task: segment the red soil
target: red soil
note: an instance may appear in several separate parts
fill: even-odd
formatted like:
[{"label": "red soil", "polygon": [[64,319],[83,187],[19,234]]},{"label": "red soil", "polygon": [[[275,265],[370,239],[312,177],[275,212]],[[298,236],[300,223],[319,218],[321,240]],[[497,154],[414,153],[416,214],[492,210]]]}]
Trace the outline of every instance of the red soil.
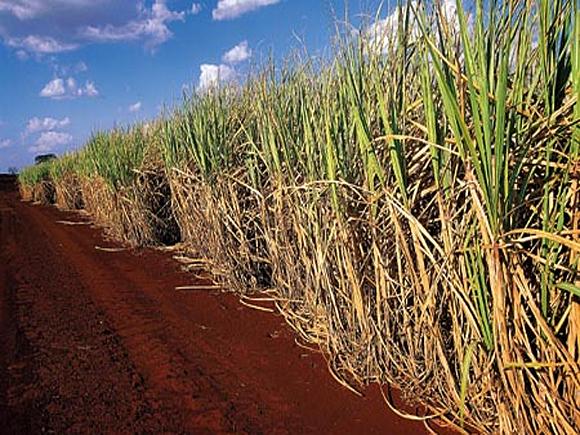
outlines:
[{"label": "red soil", "polygon": [[295,344],[293,333],[280,316],[243,307],[235,295],[204,291],[177,292],[174,287],[193,283],[193,276],[182,272],[169,255],[149,249],[107,253],[94,247],[113,245],[103,239],[100,231],[88,226],[65,226],[57,220],[82,220],[81,216],[21,202],[11,180],[3,177],[0,188],[0,432],[12,433],[67,432],[311,433],[425,433],[423,425],[401,419],[387,409],[376,385],[365,390],[363,399],[356,396],[333,380],[320,353],[308,352]]}]

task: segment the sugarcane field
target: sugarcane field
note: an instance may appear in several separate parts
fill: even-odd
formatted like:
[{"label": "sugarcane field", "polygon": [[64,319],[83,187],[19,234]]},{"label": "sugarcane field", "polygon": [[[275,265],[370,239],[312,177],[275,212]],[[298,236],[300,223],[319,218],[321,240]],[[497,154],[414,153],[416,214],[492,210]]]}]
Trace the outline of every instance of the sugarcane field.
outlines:
[{"label": "sugarcane field", "polygon": [[110,0],[0,0],[0,171],[0,252],[0,434],[73,433],[570,434],[580,434],[580,4],[575,0],[243,0],[114,2]]}]

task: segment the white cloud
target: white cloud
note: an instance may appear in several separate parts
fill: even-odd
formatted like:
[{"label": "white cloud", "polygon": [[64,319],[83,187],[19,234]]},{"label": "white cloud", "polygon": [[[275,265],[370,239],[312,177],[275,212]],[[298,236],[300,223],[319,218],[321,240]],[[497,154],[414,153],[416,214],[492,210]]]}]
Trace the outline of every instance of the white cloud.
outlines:
[{"label": "white cloud", "polygon": [[[378,20],[367,29],[364,35],[371,51],[386,52],[396,39],[399,25],[405,18],[407,10],[407,5],[401,6],[396,6],[390,14],[386,18]],[[420,34],[420,30],[413,12],[409,11],[409,16],[410,40],[416,40]],[[418,6],[416,2],[411,2],[412,6],[416,8]]]},{"label": "white cloud", "polygon": [[74,67],[72,69],[74,73],[80,73],[88,71],[88,67],[85,62],[81,61],[74,65]]},{"label": "white cloud", "polygon": [[234,81],[236,77],[236,73],[234,69],[227,65],[221,64],[222,65],[202,64],[200,67],[200,72],[199,83],[197,89],[198,91],[202,92],[215,87],[219,86],[220,83],[225,83]]},{"label": "white cloud", "polygon": [[90,97],[95,97],[99,95],[99,93],[95,85],[92,81],[86,81],[84,86],[78,86],[74,77],[70,77],[65,80],[62,78],[56,78],[47,83],[41,91],[39,95],[43,97],[55,99],[74,98],[85,96]]},{"label": "white cloud", "polygon": [[52,151],[55,147],[68,144],[72,141],[73,138],[70,134],[52,131],[42,133],[36,142],[34,146],[29,147],[29,151],[32,153],[36,153],[47,152]]},{"label": "white cloud", "polygon": [[250,58],[252,54],[252,52],[248,45],[248,42],[244,40],[228,51],[222,57],[223,63],[218,65],[214,64],[202,64],[200,67],[200,75],[197,88],[197,92],[203,92],[216,87],[223,83],[231,83],[236,81],[237,77],[237,72],[233,66]]},{"label": "white cloud", "polygon": [[20,20],[28,20],[36,18],[47,13],[56,8],[84,7],[93,5],[100,2],[102,3],[108,0],[25,0],[0,0],[0,12],[7,12],[15,16]]},{"label": "white cloud", "polygon": [[66,92],[63,79],[59,78],[56,78],[47,83],[41,91],[39,95],[43,97],[54,98],[62,98]]},{"label": "white cloud", "polygon": [[10,147],[12,144],[12,140],[8,139],[2,139],[4,140],[0,140],[0,149],[4,149]]},{"label": "white cloud", "polygon": [[[391,13],[383,19],[378,20],[368,28],[364,34],[365,39],[371,50],[387,51],[397,37],[398,27],[405,19],[407,5],[395,7]],[[442,0],[440,4],[441,10],[446,20],[456,32],[460,31],[456,5],[456,0]],[[413,12],[409,10],[409,42],[416,41],[421,35],[421,29]],[[417,9],[421,7],[418,1],[411,1],[412,8]],[[471,15],[466,11],[467,17],[468,27],[471,27]]]},{"label": "white cloud", "polygon": [[185,17],[185,12],[177,12],[169,10],[166,5],[164,0],[155,0],[150,9],[145,8],[142,4],[139,8],[139,19],[133,20],[121,26],[108,25],[100,27],[94,26],[88,26],[82,31],[82,35],[89,40],[99,42],[120,42],[125,41],[146,40],[146,48],[153,49],[162,44],[171,38],[173,34],[168,28],[167,24],[174,21],[183,21]]},{"label": "white cloud", "polygon": [[225,63],[234,64],[242,62],[250,58],[252,54],[251,48],[249,49],[247,41],[243,41],[228,51],[223,55],[222,59]]},{"label": "white cloud", "polygon": [[133,41],[143,43],[147,50],[152,51],[172,37],[172,22],[184,21],[188,16],[201,12],[201,2],[191,2],[181,10],[169,10],[170,0],[148,0],[128,1],[106,0],[0,0],[0,44],[19,50],[40,59],[50,54],[60,53],[75,50],[89,43],[115,43]]},{"label": "white cloud", "polygon": [[22,61],[25,61],[29,59],[29,56],[27,52],[23,50],[17,50],[16,53],[15,52],[17,58]]},{"label": "white cloud", "polygon": [[129,106],[128,110],[132,113],[135,113],[141,110],[142,105],[141,101],[139,101]]},{"label": "white cloud", "polygon": [[236,18],[246,13],[253,11],[262,7],[273,5],[279,2],[281,0],[219,0],[216,8],[212,12],[213,20],[227,20]]},{"label": "white cloud", "polygon": [[31,19],[42,13],[45,9],[45,5],[42,0],[0,0],[0,11],[5,11],[10,13],[15,16],[21,20]]},{"label": "white cloud", "polygon": [[196,3],[194,2],[191,7],[190,12],[191,15],[196,15],[201,12],[202,8],[201,4],[200,3]]},{"label": "white cloud", "polygon": [[78,44],[66,43],[60,42],[53,38],[35,35],[30,35],[24,38],[6,38],[5,41],[8,46],[29,52],[39,54],[54,54],[73,50],[78,48]]},{"label": "white cloud", "polygon": [[77,89],[77,94],[80,96],[95,97],[99,95],[99,93],[96,87],[92,81],[86,81],[85,84],[84,88],[81,88]]},{"label": "white cloud", "polygon": [[57,62],[56,58],[52,57],[53,58],[48,59],[48,63],[52,66],[53,72],[56,77],[68,76],[72,76],[81,74],[87,72],[89,69],[85,62],[81,61],[74,64],[61,64]]},{"label": "white cloud", "polygon": [[27,123],[24,135],[25,136],[39,132],[46,131],[50,131],[66,127],[66,126],[70,125],[70,119],[66,117],[60,120],[55,118],[47,117],[43,118],[33,117]]}]

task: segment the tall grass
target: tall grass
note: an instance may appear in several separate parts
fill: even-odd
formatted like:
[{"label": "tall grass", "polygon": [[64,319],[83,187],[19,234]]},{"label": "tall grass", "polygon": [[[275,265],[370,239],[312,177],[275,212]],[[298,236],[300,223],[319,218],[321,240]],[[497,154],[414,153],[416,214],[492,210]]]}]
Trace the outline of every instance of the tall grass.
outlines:
[{"label": "tall grass", "polygon": [[[467,12],[461,3],[402,3],[391,21],[371,23],[354,35],[350,28],[338,31],[335,56],[319,63],[299,57],[279,68],[270,64],[239,87],[218,88],[191,97],[147,132],[141,128],[97,134],[81,152],[67,159],[67,170],[79,176],[83,197],[90,203],[106,203],[109,220],[117,220],[118,234],[137,243],[152,243],[159,236],[151,229],[175,218],[181,241],[192,251],[209,259],[216,279],[245,295],[256,290],[267,292],[302,339],[322,347],[329,357],[329,370],[348,388],[370,381],[389,382],[429,407],[432,416],[456,426],[487,432],[541,432],[574,433],[579,431],[580,274],[579,149],[580,34],[578,4],[569,0],[478,2]],[[23,171],[21,185],[34,187],[42,178],[41,167]],[[172,213],[160,214],[150,191],[160,192]],[[55,168],[51,174],[55,182],[64,177]]]}]

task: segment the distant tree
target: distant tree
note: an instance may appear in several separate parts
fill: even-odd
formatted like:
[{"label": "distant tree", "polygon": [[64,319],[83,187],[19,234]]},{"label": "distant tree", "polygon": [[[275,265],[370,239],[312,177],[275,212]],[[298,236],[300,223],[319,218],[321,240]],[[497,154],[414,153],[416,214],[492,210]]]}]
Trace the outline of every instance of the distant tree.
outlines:
[{"label": "distant tree", "polygon": [[17,175],[18,173],[18,168],[13,166],[8,168],[8,173],[11,175]]},{"label": "distant tree", "polygon": [[35,164],[38,164],[55,159],[57,158],[55,154],[46,154],[42,155],[39,155],[35,157]]}]

